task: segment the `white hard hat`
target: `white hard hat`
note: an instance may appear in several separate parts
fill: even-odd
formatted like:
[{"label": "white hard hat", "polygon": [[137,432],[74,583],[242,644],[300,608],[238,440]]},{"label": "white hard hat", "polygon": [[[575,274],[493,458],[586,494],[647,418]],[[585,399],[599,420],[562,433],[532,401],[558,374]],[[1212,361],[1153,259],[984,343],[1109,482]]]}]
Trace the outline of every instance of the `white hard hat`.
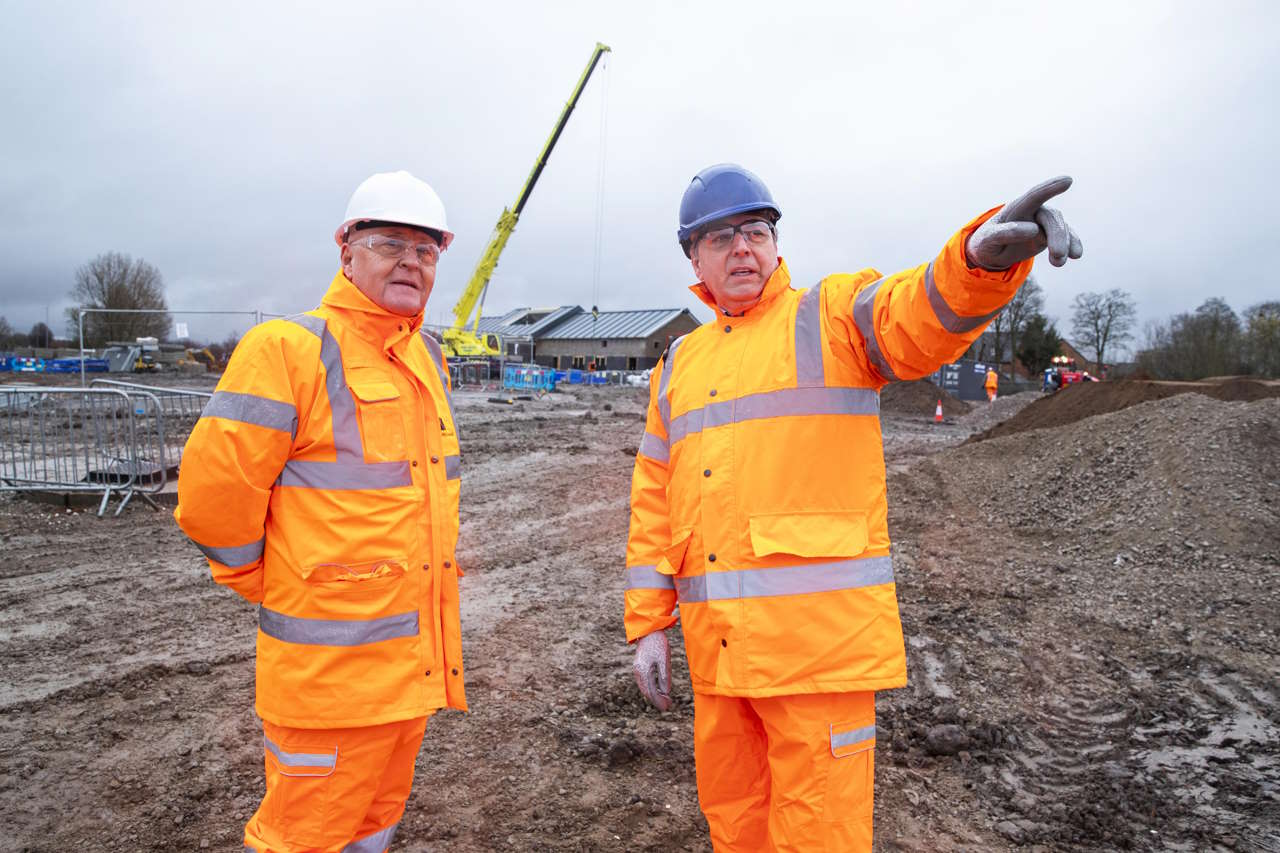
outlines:
[{"label": "white hard hat", "polygon": [[341,247],[350,227],[357,222],[373,220],[425,228],[440,232],[442,249],[447,249],[454,236],[448,229],[443,202],[430,185],[404,170],[374,174],[360,184],[350,198],[342,225],[335,231],[335,240]]}]

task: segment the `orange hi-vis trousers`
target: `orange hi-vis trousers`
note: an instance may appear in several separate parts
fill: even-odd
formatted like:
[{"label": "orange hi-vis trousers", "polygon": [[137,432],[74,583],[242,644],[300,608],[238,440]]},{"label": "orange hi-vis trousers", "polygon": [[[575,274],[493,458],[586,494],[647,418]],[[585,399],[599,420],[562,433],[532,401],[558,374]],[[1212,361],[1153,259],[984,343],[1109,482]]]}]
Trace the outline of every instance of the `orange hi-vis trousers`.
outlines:
[{"label": "orange hi-vis trousers", "polygon": [[760,853],[764,851],[841,851],[845,853],[868,853],[872,850],[875,735],[874,691],[850,693],[812,694],[747,698],[695,693],[695,756],[699,803],[709,823],[711,839],[716,853]]},{"label": "orange hi-vis trousers", "polygon": [[266,794],[259,808],[246,825],[244,846],[256,853],[339,853],[382,853],[390,847],[411,790],[415,764],[428,720],[426,716],[375,726],[340,729],[303,729],[278,726],[264,721]]}]

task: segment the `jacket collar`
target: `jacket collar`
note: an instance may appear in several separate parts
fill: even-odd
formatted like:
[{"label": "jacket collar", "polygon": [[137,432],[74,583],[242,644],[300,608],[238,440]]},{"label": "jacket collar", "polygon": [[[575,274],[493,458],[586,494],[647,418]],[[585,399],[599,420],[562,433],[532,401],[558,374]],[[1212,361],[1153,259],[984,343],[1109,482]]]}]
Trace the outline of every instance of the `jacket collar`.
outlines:
[{"label": "jacket collar", "polygon": [[[785,260],[779,255],[779,264],[777,268],[765,283],[758,302],[750,308],[746,310],[742,316],[749,316],[761,310],[770,303],[782,292],[790,288],[791,278]],[[709,288],[700,281],[688,288],[697,298],[712,309],[718,318],[724,314],[717,304]]]},{"label": "jacket collar", "polygon": [[335,276],[322,300],[322,305],[334,311],[360,336],[373,343],[387,349],[400,341],[417,333],[423,322],[423,317],[421,313],[411,318],[393,314],[380,307],[361,292],[340,270]]}]

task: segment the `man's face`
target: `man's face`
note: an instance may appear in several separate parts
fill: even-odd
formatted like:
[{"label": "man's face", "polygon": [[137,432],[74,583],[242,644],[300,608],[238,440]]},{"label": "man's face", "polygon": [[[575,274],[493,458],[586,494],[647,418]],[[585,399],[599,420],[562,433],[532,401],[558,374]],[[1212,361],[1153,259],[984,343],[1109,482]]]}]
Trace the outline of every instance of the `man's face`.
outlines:
[{"label": "man's face", "polygon": [[[412,317],[421,314],[433,287],[439,250],[421,256],[413,249],[423,244],[438,245],[434,238],[417,229],[404,226],[382,226],[351,232],[340,250],[344,275],[369,299],[389,312],[401,316]],[[390,239],[405,245],[405,251],[388,258],[374,249],[379,249],[384,253],[397,243],[386,243]]]},{"label": "man's face", "polygon": [[[768,227],[769,219],[760,212],[747,212],[717,222],[700,232],[691,252],[691,261],[695,273],[711,292],[719,307],[731,314],[738,314],[754,305],[758,301],[765,283],[778,266],[776,241],[773,230],[746,223],[761,223]],[[725,242],[726,231],[720,230],[745,225],[745,229],[734,234]]]}]

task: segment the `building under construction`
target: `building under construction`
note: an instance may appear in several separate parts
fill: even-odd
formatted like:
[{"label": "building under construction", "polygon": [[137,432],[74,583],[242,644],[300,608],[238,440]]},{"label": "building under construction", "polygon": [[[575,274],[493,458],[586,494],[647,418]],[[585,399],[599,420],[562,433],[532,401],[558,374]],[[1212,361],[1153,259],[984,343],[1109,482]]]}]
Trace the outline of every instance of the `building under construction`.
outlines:
[{"label": "building under construction", "polygon": [[496,334],[503,342],[506,356],[560,369],[642,370],[652,368],[671,341],[702,324],[688,309],[669,308],[592,312],[576,306],[542,309],[520,308],[499,317],[482,317],[479,328],[481,335]]}]

